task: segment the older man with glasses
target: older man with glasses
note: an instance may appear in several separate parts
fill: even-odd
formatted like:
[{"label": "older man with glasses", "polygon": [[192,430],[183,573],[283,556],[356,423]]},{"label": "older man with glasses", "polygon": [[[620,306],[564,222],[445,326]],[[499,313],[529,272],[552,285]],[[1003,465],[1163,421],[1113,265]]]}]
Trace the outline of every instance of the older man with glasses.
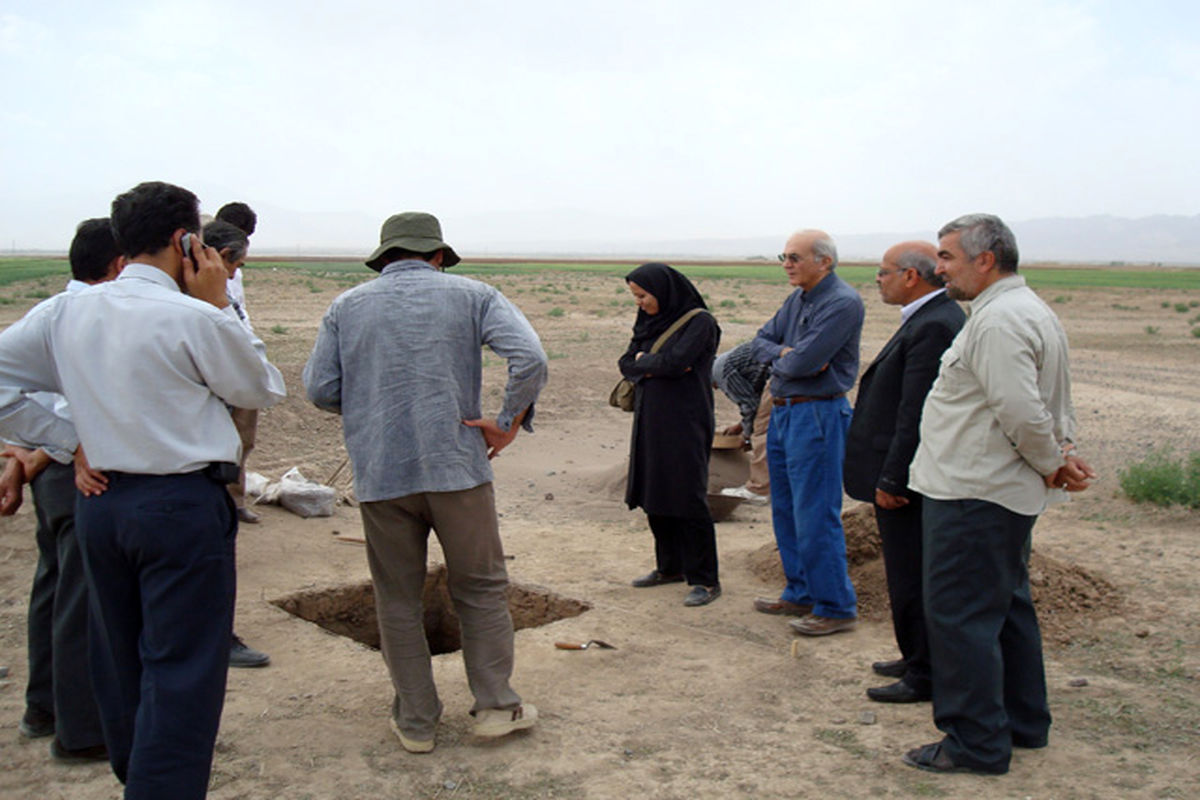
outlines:
[{"label": "older man with glasses", "polygon": [[901,325],[862,374],[846,445],[843,486],[850,497],[873,504],[883,552],[894,631],[901,659],[874,663],[871,668],[880,675],[899,679],[893,684],[867,689],[869,699],[879,702],[907,703],[930,700],[932,690],[929,652],[923,608],[922,577],[922,496],[908,489],[909,465],[916,450],[922,406],[938,371],[941,356],[966,321],[961,307],[947,296],[940,276],[936,275],[938,249],[928,242],[914,241],[894,245],[884,255],[875,279],[883,302],[900,308]]},{"label": "older man with glasses", "polygon": [[756,336],[753,346],[755,358],[771,367],[770,390],[773,406],[768,428],[767,455],[770,476],[773,525],[787,584],[779,598],[757,598],[753,605],[759,612],[797,616],[790,624],[798,634],[817,636],[852,630],[857,622],[857,597],[848,575],[841,515],[844,443],[852,412],[845,395],[854,384],[859,364],[859,344],[864,315],[864,303],[856,291],[835,274],[837,251],[833,240],[823,231],[807,230],[791,235],[780,258],[794,291]]}]

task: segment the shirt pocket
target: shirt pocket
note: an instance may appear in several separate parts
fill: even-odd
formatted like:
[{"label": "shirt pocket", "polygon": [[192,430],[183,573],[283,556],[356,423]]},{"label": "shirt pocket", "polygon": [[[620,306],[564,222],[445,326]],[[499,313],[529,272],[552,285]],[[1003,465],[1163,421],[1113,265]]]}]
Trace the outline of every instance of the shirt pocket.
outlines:
[{"label": "shirt pocket", "polygon": [[940,393],[949,397],[960,397],[973,391],[978,386],[978,382],[967,364],[960,354],[948,349],[943,356],[937,381],[940,386]]}]

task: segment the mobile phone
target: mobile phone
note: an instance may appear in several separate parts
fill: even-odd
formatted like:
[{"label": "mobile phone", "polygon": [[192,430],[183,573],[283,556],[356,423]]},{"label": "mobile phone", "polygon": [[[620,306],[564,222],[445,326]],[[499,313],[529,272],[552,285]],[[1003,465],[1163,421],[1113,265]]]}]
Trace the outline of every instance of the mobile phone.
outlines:
[{"label": "mobile phone", "polygon": [[196,262],[192,252],[192,248],[193,234],[185,232],[180,240],[180,244],[183,255],[186,258],[192,259],[194,264]]}]

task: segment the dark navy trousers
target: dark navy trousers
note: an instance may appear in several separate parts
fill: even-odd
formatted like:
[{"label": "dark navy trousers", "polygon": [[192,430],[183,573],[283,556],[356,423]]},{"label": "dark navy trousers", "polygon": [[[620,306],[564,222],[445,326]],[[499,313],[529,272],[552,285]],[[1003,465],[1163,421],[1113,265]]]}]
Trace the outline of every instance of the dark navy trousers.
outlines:
[{"label": "dark navy trousers", "polygon": [[123,783],[126,799],[167,798],[182,800],[206,796],[214,746],[224,699],[235,592],[236,513],[226,489],[200,472],[162,476],[109,473],[109,489],[97,497],[78,498],[76,518],[91,595],[89,630],[92,675],[112,768]]}]

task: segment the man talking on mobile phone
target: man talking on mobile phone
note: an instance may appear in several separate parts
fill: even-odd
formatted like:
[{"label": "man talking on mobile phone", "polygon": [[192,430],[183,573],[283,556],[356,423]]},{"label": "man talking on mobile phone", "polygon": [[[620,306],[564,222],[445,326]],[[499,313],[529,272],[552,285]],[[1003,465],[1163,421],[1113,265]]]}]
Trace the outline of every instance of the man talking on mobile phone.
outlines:
[{"label": "man talking on mobile phone", "polygon": [[[44,303],[0,335],[0,434],[45,442],[75,455],[80,492],[76,520],[90,592],[90,663],[110,762],[128,798],[199,798],[205,796],[224,695],[235,590],[234,541],[238,523],[225,486],[236,474],[240,443],[225,404],[249,408],[269,407],[286,396],[281,374],[266,359],[263,343],[246,332],[225,298],[226,271],[218,254],[200,241],[197,197],[188,190],[165,183],[142,183],[112,201],[112,229],[129,263],[118,280],[61,297],[60,303]],[[27,399],[26,392],[62,392],[75,412],[72,426]]]}]

